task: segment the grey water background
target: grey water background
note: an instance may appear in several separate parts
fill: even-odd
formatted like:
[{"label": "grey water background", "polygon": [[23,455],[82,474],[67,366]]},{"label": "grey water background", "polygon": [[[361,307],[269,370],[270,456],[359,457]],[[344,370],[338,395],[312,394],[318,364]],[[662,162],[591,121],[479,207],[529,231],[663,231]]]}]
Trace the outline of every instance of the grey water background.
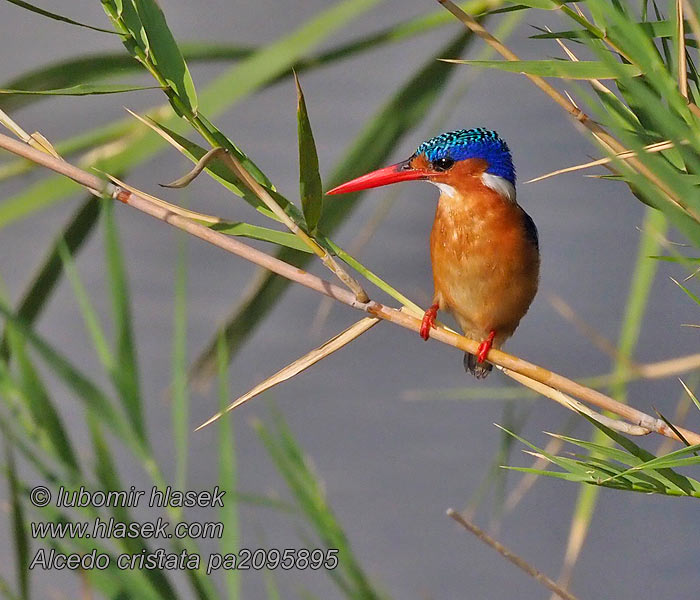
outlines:
[{"label": "grey water background", "polygon": [[[328,497],[366,571],[395,598],[546,598],[548,592],[445,517],[445,508],[466,506],[498,450],[501,436],[492,423],[503,422],[503,401],[446,401],[438,392],[509,385],[498,373],[482,384],[464,375],[459,352],[382,323],[341,352],[268,394],[283,412],[325,483]],[[573,378],[608,372],[611,362],[552,310],[546,295],[558,293],[590,323],[614,340],[620,327],[644,207],[622,185],[574,174],[519,187],[519,200],[539,226],[542,251],[541,291],[507,349]],[[583,598],[699,598],[700,519],[695,501],[602,491],[590,533],[576,569],[573,590]],[[128,262],[149,429],[167,473],[172,473],[173,457],[169,408],[162,395],[170,377],[173,285],[177,235],[168,227],[121,206],[117,211]],[[460,29],[458,23],[302,76],[324,175],[368,118],[429,55]],[[489,72],[477,77],[444,129],[481,126],[496,128],[509,143],[521,181],[556,168],[583,162],[593,150],[564,114],[521,76]],[[232,399],[358,318],[358,314],[338,304],[321,332],[310,333],[320,297],[293,286],[237,356],[230,370]],[[170,24],[179,39],[263,45],[290,31],[330,3],[321,0],[248,2],[161,0]],[[427,241],[437,194],[432,186],[403,184],[399,200],[359,258],[414,300],[426,305],[432,290]],[[279,189],[293,199],[297,193],[295,94],[290,79],[248,98],[214,121],[270,175]],[[502,523],[498,538],[550,576],[559,572],[578,486],[543,478]],[[5,81],[31,67],[88,51],[121,49],[118,39],[51,21],[6,4],[0,10],[0,78]],[[189,356],[193,359],[219,323],[235,306],[254,270],[250,265],[203,242],[189,240]],[[662,264],[635,356],[642,363],[695,352],[697,331],[679,326],[697,321],[697,312],[667,276],[679,271]],[[122,104],[140,110],[163,100],[155,90],[126,96],[49,100],[14,113],[22,127],[56,140],[123,116]],[[1,275],[16,300],[57,231],[77,206],[77,197],[5,229],[0,237]],[[40,321],[38,330],[84,369],[100,372],[70,287],[63,283]],[[251,416],[266,417],[265,400],[259,398],[235,413],[241,491],[286,495],[285,487],[248,424]],[[246,547],[304,547],[296,521],[267,509],[242,506],[241,529]],[[387,0],[333,36],[328,45],[437,8],[431,0]],[[165,197],[239,220],[257,219],[250,208],[203,177],[184,194]],[[191,437],[189,489],[210,489],[218,476],[214,427]],[[100,233],[94,236],[78,260],[79,271],[106,324],[109,313]],[[167,151],[128,175],[130,183],[158,194],[156,183],[175,179],[190,166],[174,151]],[[639,409],[671,413],[681,390],[674,380],[630,385],[630,401]],[[542,398],[534,402],[523,435],[541,445],[547,442],[543,431],[560,431],[569,413]],[[323,598],[338,596],[322,572],[279,572],[284,597],[294,597],[302,585]],[[70,598],[79,590],[79,579],[66,572],[35,573],[35,597]],[[98,2],[45,0],[41,6],[96,24],[107,23]],[[376,209],[384,191],[370,192],[336,238],[346,246]],[[524,57],[559,54],[556,47],[527,39],[534,31],[524,22],[510,42]],[[82,455],[90,453],[78,404],[61,386],[57,390],[68,424],[82,442]],[[191,420],[193,428],[216,409],[214,392],[192,397]],[[424,138],[437,133],[424,126],[402,142],[388,161],[407,157]],[[265,598],[261,573],[248,571],[242,577],[245,598]],[[11,577],[12,548],[8,521],[2,519],[2,575]],[[120,463],[124,480],[140,489],[151,488],[140,469],[126,459]],[[199,87],[226,66],[191,66]],[[407,402],[407,390],[435,391],[435,398]],[[472,75],[467,67],[456,70],[450,90]],[[212,510],[190,513],[193,519],[217,520]],[[530,464],[517,447],[510,464]],[[144,508],[135,513],[143,521],[157,513]],[[476,521],[488,525],[489,515],[482,506]],[[559,22],[552,14],[536,24]],[[4,186],[3,198],[20,188]],[[581,423],[575,433],[587,434]]]}]

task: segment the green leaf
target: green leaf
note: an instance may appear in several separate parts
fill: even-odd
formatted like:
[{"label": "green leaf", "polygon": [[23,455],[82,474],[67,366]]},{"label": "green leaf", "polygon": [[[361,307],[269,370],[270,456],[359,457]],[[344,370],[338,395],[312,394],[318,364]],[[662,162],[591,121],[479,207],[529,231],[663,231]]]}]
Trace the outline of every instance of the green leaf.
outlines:
[{"label": "green leaf", "polygon": [[683,264],[688,263],[700,263],[700,257],[671,256],[663,255],[652,255],[647,258],[668,262],[681,263]]},{"label": "green leaf", "polygon": [[37,211],[46,208],[79,192],[85,190],[78,184],[62,175],[52,175],[33,184],[28,185],[18,193],[5,199],[0,205],[0,230],[14,222],[20,220]]},{"label": "green leaf", "polygon": [[71,285],[87,331],[91,338],[95,352],[105,370],[111,378],[117,389],[119,388],[116,371],[120,368],[115,359],[97,313],[91,302],[86,289],[81,280],[73,258],[65,247],[58,247],[64,271],[68,280]]},{"label": "green leaf", "polygon": [[116,379],[118,392],[128,417],[138,437],[145,443],[147,439],[140,391],[138,363],[132,325],[132,314],[130,304],[130,297],[124,259],[114,218],[114,202],[105,198],[102,202],[103,219],[105,230],[105,246],[107,269],[113,306],[113,317],[116,339],[116,371],[114,375]]},{"label": "green leaf", "polygon": [[[143,73],[143,66],[131,56],[121,52],[85,54],[42,66],[36,69],[28,71],[6,82],[2,87],[9,89],[30,90],[46,90],[71,87],[78,84],[86,84],[94,80],[104,80],[114,76],[123,76],[134,72]],[[253,52],[252,48],[228,44],[191,43],[181,45],[185,59],[191,62],[229,61],[245,58]],[[42,100],[41,96],[5,96],[0,96],[0,108],[9,112],[33,102]]]},{"label": "green leaf", "polygon": [[42,357],[51,369],[85,404],[103,416],[104,421],[110,424],[116,434],[127,440],[132,439],[121,415],[114,409],[111,399],[95,384],[43,339],[30,329],[12,313],[10,308],[0,301],[0,313],[17,328],[20,333],[34,348]]},{"label": "green leaf", "polygon": [[[236,493],[238,477],[237,470],[233,419],[231,414],[228,418],[219,420],[218,427],[218,473],[220,488],[227,491],[227,496],[232,496]],[[220,518],[225,527],[226,535],[219,543],[220,552],[224,554],[239,551],[240,540],[238,503],[229,499],[220,510]],[[221,335],[217,349],[218,391],[220,410],[224,410],[229,403],[228,359],[225,339]],[[228,598],[240,598],[240,575],[235,569],[226,571],[225,580]]]},{"label": "green leaf", "polygon": [[162,89],[158,86],[144,86],[117,84],[79,84],[65,88],[36,90],[26,89],[0,89],[0,95],[18,95],[53,96],[74,96],[97,95],[115,94],[136,91]]},{"label": "green leaf", "polygon": [[55,20],[100,32],[112,34],[117,34],[114,31],[93,26],[77,21],[53,12],[47,11],[22,0],[6,0],[6,1],[41,15]]},{"label": "green leaf", "polygon": [[554,434],[549,434],[557,438],[569,443],[588,450],[593,454],[619,462],[625,465],[635,466],[643,462],[640,458],[632,454],[627,451],[612,447],[609,445],[597,443],[590,441],[577,439],[569,436]]},{"label": "green leaf", "polygon": [[[119,475],[114,453],[106,439],[98,416],[89,411],[86,417],[95,456],[95,469],[100,490],[124,490],[129,489]],[[150,580],[152,588],[165,600],[177,597],[175,589],[168,579],[169,571],[165,569],[142,569],[143,574]],[[121,550],[125,553],[137,555],[144,551],[148,553],[153,552],[142,537],[126,536],[118,541]],[[117,522],[128,523],[136,521],[130,509],[117,505],[110,507],[109,512]]]},{"label": "green leaf", "polygon": [[678,379],[683,387],[685,392],[690,398],[698,409],[699,411],[700,409],[700,401],[693,392],[685,383],[682,379]]},{"label": "green leaf", "polygon": [[14,456],[10,443],[6,439],[5,444],[5,451],[7,466],[7,476],[9,485],[11,509],[11,515],[15,556],[15,567],[17,574],[20,597],[24,600],[29,600],[29,538],[26,526]]},{"label": "green leaf", "polygon": [[154,0],[133,0],[145,34],[149,44],[150,57],[158,72],[168,83],[192,114],[196,114],[198,107],[197,95],[190,72],[172,33],[169,28],[162,10]]},{"label": "green leaf", "polygon": [[292,249],[307,253],[312,253],[311,249],[297,236],[289,232],[284,232],[271,229],[242,222],[232,222],[230,223],[221,223],[207,226],[212,229],[226,234],[269,242]]},{"label": "green leaf", "polygon": [[[666,20],[664,21],[643,21],[636,24],[646,35],[655,38],[665,38],[672,37],[675,33],[677,28],[675,22]],[[546,32],[532,36],[531,39],[564,39],[575,40],[590,39],[595,37],[593,33],[586,29],[571,30],[554,32]],[[612,27],[606,31],[608,37],[615,38],[619,32],[619,27]],[[691,38],[687,38],[686,44],[692,46],[698,43]],[[688,31],[688,24],[686,24],[686,31]]]},{"label": "green leaf", "polygon": [[587,61],[574,62],[561,60],[530,60],[516,61],[494,60],[459,60],[445,59],[453,62],[477,67],[494,68],[503,71],[526,74],[567,79],[615,79],[624,75],[632,77],[640,75],[640,70],[635,66],[621,63],[614,68],[610,65],[603,62]]},{"label": "green leaf", "polygon": [[[120,52],[88,54],[70,58],[29,71],[5,83],[4,87],[10,89],[38,90],[65,87],[113,75],[141,71],[142,65],[131,56]],[[453,23],[453,17],[444,10],[440,9],[433,12],[403,21],[389,27],[331,47],[327,50],[311,57],[298,59],[293,66],[297,74],[317,68],[387,44],[403,41]],[[184,58],[188,63],[237,60],[247,58],[259,50],[259,48],[208,42],[184,42],[179,45]],[[41,100],[42,96],[1,96],[0,107],[7,112],[32,102]],[[469,14],[480,14],[488,4],[477,0],[461,5]],[[282,71],[272,82],[288,77],[289,73]]]},{"label": "green leaf", "polygon": [[508,0],[508,3],[514,4],[518,7],[532,8],[544,10],[551,10],[558,9],[561,3],[553,0],[524,0],[520,1],[516,0]]},{"label": "green leaf", "polygon": [[68,470],[78,472],[80,468],[68,434],[64,426],[63,422],[26,350],[24,338],[9,325],[8,330],[9,350],[19,368],[19,374],[27,408],[30,412],[33,420],[48,442],[47,450],[59,459]]},{"label": "green leaf", "polygon": [[274,428],[269,428],[257,419],[253,425],[277,469],[284,478],[297,503],[314,529],[324,547],[338,549],[339,563],[337,569],[328,572],[333,575],[346,597],[367,600],[383,599],[385,596],[376,590],[356,559],[346,535],[327,501],[323,484],[309,466],[309,461],[281,415],[275,411]]},{"label": "green leaf", "polygon": [[692,292],[685,286],[680,283],[675,279],[671,278],[671,279],[680,289],[684,291],[687,296],[697,304],[700,305],[700,298],[696,294]]},{"label": "green leaf", "polygon": [[[18,303],[16,313],[19,318],[29,325],[33,324],[42,311],[53,292],[61,276],[63,269],[59,251],[59,247],[65,245],[69,254],[73,256],[77,254],[92,232],[99,216],[99,204],[94,198],[89,197],[78,210],[63,230],[54,241],[47,255]],[[0,348],[0,357],[8,357],[7,341],[4,335]]]},{"label": "green leaf", "polygon": [[318,156],[305,101],[298,77],[294,74],[297,93],[297,110],[299,157],[300,185],[300,195],[304,216],[308,227],[309,233],[314,234],[322,213],[323,201],[322,184],[319,169]]}]

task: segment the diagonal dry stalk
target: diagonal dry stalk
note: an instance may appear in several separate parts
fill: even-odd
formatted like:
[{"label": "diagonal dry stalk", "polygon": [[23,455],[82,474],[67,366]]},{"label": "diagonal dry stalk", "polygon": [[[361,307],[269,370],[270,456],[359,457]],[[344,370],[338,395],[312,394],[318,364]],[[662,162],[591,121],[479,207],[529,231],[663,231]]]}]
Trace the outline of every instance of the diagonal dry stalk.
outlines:
[{"label": "diagonal dry stalk", "polygon": [[[110,183],[67,162],[49,155],[13,138],[0,134],[0,147],[8,151],[66,176],[87,188],[97,190],[101,196],[117,200],[288,279],[373,316],[417,332],[422,324],[420,319],[404,311],[389,307],[373,301],[362,302],[350,291],[302,270],[184,216],[177,214],[160,204],[154,203],[148,196],[132,188],[128,190]],[[680,441],[678,435],[663,421],[615,400],[597,391],[577,383],[563,376],[499,350],[492,349],[488,355],[488,360],[502,369],[506,375],[518,374],[520,382],[537,388],[548,396],[566,394],[573,396],[589,404],[616,414],[629,422],[632,430],[637,426]],[[479,342],[467,338],[440,326],[430,334],[432,339],[474,354],[478,352]],[[700,443],[700,434],[678,427],[676,430],[692,444]]]},{"label": "diagonal dry stalk", "polygon": [[[616,160],[627,160],[637,156],[637,152],[629,150],[617,153],[613,156],[606,157],[585,163],[564,168],[559,169],[536,177],[525,182],[526,183],[535,183],[558,175],[603,165],[607,165]],[[667,140],[666,141],[656,142],[643,147],[644,151],[650,153],[660,152],[674,147],[676,145],[672,142]]]},{"label": "diagonal dry stalk", "polygon": [[447,515],[480,540],[495,550],[507,560],[525,572],[558,596],[564,600],[577,600],[577,597],[572,594],[537,569],[521,557],[513,553],[510,549],[491,537],[484,531],[478,527],[472,522],[467,520],[463,515],[451,508],[447,510]]},{"label": "diagonal dry stalk", "polygon": [[194,431],[198,431],[214,422],[227,413],[238,407],[271,388],[293,377],[345,346],[377,324],[379,319],[372,317],[364,317],[317,348],[291,363],[253,388],[245,394],[215,414],[197,427]]}]

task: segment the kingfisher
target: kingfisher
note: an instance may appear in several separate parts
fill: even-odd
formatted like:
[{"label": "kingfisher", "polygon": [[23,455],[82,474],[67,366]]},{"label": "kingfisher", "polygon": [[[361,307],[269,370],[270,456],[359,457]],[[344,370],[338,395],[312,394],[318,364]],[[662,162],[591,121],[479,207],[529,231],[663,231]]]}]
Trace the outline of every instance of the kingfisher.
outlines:
[{"label": "kingfisher", "polygon": [[465,353],[463,366],[478,379],[486,378],[493,366],[486,361],[490,348],[500,348],[513,334],[534,298],[538,287],[540,259],[537,227],[531,218],[516,201],[515,174],[511,153],[506,143],[495,131],[479,127],[442,133],[420,144],[414,154],[406,160],[361,176],[332,189],[327,194],[349,193],[405,181],[423,180],[438,186],[440,193],[430,237],[430,249],[434,286],[433,302],[422,318],[420,337],[428,340],[439,310],[446,310],[452,314],[467,337],[480,341],[477,354]]}]

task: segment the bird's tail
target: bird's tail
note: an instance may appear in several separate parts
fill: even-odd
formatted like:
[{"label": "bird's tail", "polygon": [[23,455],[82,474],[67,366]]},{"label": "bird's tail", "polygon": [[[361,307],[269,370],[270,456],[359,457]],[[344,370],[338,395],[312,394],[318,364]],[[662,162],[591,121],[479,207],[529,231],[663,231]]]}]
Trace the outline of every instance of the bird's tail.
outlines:
[{"label": "bird's tail", "polygon": [[478,363],[477,358],[474,354],[466,353],[464,355],[464,368],[478,379],[484,379],[492,371],[493,365],[487,362]]}]

